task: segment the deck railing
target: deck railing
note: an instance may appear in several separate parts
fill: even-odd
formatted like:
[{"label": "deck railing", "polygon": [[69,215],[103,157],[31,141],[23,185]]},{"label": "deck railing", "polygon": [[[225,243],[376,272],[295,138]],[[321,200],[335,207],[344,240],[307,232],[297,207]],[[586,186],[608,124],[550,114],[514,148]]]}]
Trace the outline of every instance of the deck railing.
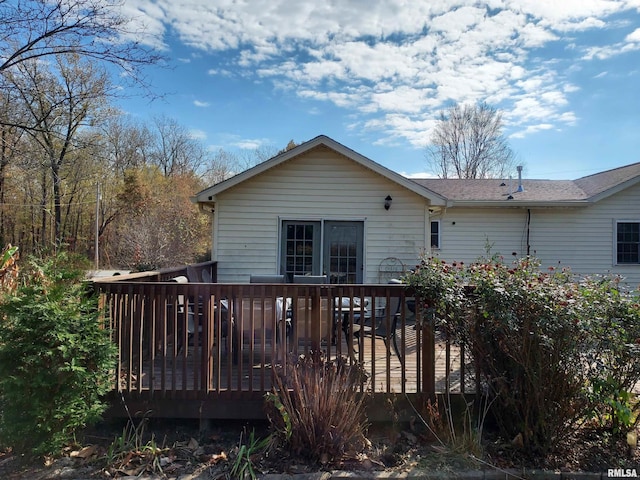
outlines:
[{"label": "deck railing", "polygon": [[[97,281],[96,285],[118,348],[118,364],[113,388],[120,398],[136,399],[174,409],[175,416],[192,416],[180,408],[180,399],[199,402],[199,416],[222,417],[250,416],[238,411],[243,399],[258,400],[272,388],[275,364],[287,368],[296,357],[319,349],[328,357],[344,356],[363,365],[368,377],[360,385],[360,391],[376,394],[417,394],[431,396],[438,391],[469,391],[475,384],[465,353],[452,345],[435,331],[421,307],[422,302],[413,299],[409,290],[403,285],[227,284],[170,281],[185,271],[175,270],[168,275],[153,274]],[[213,406],[223,400],[227,401],[227,407]],[[392,312],[391,305],[401,307]]]}]

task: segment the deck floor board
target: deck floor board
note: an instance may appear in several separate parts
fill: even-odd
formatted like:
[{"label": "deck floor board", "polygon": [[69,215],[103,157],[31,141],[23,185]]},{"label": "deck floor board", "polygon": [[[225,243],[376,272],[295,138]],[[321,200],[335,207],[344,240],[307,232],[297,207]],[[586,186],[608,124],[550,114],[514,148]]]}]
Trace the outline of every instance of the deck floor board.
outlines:
[{"label": "deck floor board", "polygon": [[[264,344],[244,345],[237,362],[230,361],[232,356],[223,346],[212,346],[210,362],[203,354],[202,347],[190,345],[186,351],[170,352],[164,357],[161,352],[155,354],[153,359],[145,359],[142,363],[142,375],[134,372],[132,384],[135,390],[148,391],[153,384],[153,391],[168,392],[181,390],[192,391],[222,391],[263,392],[270,391],[273,383],[272,366],[274,358],[277,364],[283,363],[270,341]],[[416,330],[410,325],[406,325],[403,346],[401,328],[397,331],[399,348],[405,353],[404,391],[403,388],[402,364],[392,345],[387,345],[384,339],[365,336],[362,340],[362,352],[354,350],[353,358],[362,361],[369,378],[368,389],[373,392],[413,393],[418,391],[420,368],[417,347]],[[456,345],[450,345],[449,375],[447,379],[446,343],[438,340],[435,345],[435,366],[436,392],[444,392],[448,383],[450,392],[461,392],[461,351]],[[339,346],[322,345],[322,350],[333,358],[337,355],[349,356],[349,351],[343,337]],[[465,363],[465,391],[473,392],[475,380],[468,357]],[[297,354],[309,353],[309,346],[298,345]],[[130,378],[123,372],[121,380]],[[137,384],[140,377],[143,385]]]}]

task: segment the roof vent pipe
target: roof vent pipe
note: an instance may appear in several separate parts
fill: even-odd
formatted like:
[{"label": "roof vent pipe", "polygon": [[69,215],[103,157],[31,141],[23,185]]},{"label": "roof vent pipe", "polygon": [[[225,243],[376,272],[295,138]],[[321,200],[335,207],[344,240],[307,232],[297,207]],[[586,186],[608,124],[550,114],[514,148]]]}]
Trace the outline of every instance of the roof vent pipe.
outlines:
[{"label": "roof vent pipe", "polygon": [[522,183],[522,173],[523,167],[521,166],[517,166],[518,176],[518,187],[516,191],[517,192],[524,192],[524,189]]}]

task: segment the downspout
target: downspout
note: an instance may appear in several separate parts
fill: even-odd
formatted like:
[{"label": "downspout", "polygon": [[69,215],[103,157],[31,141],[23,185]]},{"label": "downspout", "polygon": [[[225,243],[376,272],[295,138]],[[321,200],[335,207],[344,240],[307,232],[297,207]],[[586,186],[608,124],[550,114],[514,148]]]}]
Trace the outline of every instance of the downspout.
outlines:
[{"label": "downspout", "polygon": [[431,216],[432,210],[428,204],[425,209],[426,219],[424,229],[424,240],[423,244],[424,244],[422,255],[431,256],[431,243],[430,239],[431,231]]}]

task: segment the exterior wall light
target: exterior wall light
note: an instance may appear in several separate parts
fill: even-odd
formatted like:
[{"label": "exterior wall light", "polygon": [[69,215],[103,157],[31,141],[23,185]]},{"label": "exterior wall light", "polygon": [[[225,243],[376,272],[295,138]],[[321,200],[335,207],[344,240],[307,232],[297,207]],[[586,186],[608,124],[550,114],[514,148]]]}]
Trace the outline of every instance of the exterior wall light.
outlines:
[{"label": "exterior wall light", "polygon": [[386,196],[384,206],[385,210],[389,210],[391,205],[392,199],[393,198],[389,195]]}]

